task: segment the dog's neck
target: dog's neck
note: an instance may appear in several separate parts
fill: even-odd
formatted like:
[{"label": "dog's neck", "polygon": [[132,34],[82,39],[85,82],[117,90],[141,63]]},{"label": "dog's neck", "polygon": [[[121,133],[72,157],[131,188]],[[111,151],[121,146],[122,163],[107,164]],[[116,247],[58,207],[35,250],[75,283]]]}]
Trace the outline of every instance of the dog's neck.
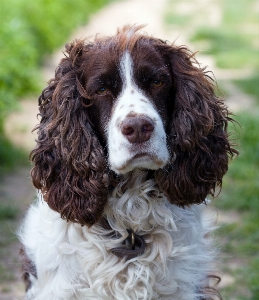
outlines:
[{"label": "dog's neck", "polygon": [[149,178],[149,171],[136,169],[132,172],[123,176],[120,182],[113,190],[109,198],[107,207],[106,207],[104,215],[113,230],[120,232],[130,228],[137,233],[144,234],[152,231],[155,227],[159,226],[168,227],[175,230],[175,225],[172,219],[172,216],[167,208],[168,202],[164,194],[160,192],[156,183],[153,178]]}]

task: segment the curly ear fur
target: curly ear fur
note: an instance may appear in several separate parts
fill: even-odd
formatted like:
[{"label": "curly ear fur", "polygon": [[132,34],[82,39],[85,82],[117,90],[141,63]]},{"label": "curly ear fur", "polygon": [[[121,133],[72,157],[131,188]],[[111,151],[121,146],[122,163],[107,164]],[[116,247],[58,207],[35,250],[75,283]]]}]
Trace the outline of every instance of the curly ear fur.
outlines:
[{"label": "curly ear fur", "polygon": [[207,74],[204,69],[195,66],[196,61],[193,54],[186,47],[176,47],[163,44],[163,51],[169,59],[169,63],[174,81],[173,110],[168,131],[168,142],[174,161],[164,169],[155,172],[155,177],[157,182],[168,198],[170,202],[183,206],[195,203],[199,203],[203,202],[208,194],[214,195],[216,185],[221,187],[223,175],[228,171],[228,159],[238,152],[230,145],[227,129],[228,121],[232,121],[229,111],[222,101],[215,94],[213,81]]},{"label": "curly ear fur", "polygon": [[60,213],[63,218],[69,221],[85,224],[92,225],[100,218],[107,200],[108,188],[109,183],[107,173],[105,154],[89,122],[88,118],[87,105],[84,104],[84,100],[78,86],[78,78],[80,75],[84,54],[90,45],[86,46],[83,41],[79,41],[65,46],[68,56],[62,60],[56,71],[55,78],[50,81],[48,87],[44,89],[39,99],[39,106],[41,119],[40,123],[35,129],[38,133],[37,147],[31,152],[30,156],[35,165],[31,173],[34,186],[42,191],[45,200],[52,209]]}]

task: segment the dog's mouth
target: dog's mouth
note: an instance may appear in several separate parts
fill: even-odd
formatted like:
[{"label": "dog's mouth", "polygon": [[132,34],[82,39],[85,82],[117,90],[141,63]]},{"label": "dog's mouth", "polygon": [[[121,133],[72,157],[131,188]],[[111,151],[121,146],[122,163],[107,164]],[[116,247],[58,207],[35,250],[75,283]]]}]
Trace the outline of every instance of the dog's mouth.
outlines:
[{"label": "dog's mouth", "polygon": [[145,152],[141,153],[138,153],[133,156],[129,161],[130,162],[134,160],[136,160],[144,157],[148,157],[153,158],[153,155],[149,153]]},{"label": "dog's mouth", "polygon": [[155,154],[146,152],[140,152],[142,153],[137,153],[135,154],[130,158],[121,166],[117,168],[116,168],[118,173],[123,174],[124,174],[131,171],[136,168],[145,169],[150,169],[155,170],[163,167],[166,163],[166,162],[160,159]]}]

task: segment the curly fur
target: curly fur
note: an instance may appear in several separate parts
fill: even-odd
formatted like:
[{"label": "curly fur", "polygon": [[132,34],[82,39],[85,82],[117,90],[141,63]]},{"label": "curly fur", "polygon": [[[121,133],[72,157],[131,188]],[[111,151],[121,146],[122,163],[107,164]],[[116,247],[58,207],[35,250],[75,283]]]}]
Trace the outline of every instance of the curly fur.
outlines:
[{"label": "curly fur", "polygon": [[[213,228],[213,216],[208,210],[204,213],[205,205],[195,205],[185,209],[169,204],[164,194],[160,192],[154,180],[147,178],[147,172],[135,172],[125,182],[115,188],[109,198],[105,215],[112,229],[120,234],[111,239],[104,228],[98,224],[88,227],[62,220],[59,214],[51,210],[41,198],[30,210],[23,229],[26,234],[22,236],[22,241],[26,246],[30,259],[36,262],[39,273],[37,281],[29,291],[26,299],[51,299],[55,300],[72,299],[100,299],[104,300],[119,299],[131,300],[136,299],[167,299],[188,300],[197,299],[201,296],[200,291],[208,284],[206,274],[213,271],[211,260],[216,254],[207,235]],[[127,235],[126,229],[129,224],[134,224],[133,229],[145,237],[147,249],[142,256],[126,261],[113,255],[110,250],[114,247],[120,245]],[[204,299],[210,299],[211,294],[203,293]],[[123,193],[123,185],[128,187]]]},{"label": "curly fur", "polygon": [[[27,294],[27,299],[189,299],[210,299],[207,292],[216,293],[208,288],[208,277],[213,275],[212,261],[214,256],[207,234],[212,227],[204,221],[204,205],[207,195],[214,195],[216,186],[221,187],[223,175],[228,171],[228,160],[238,153],[231,144],[227,131],[228,122],[232,121],[228,108],[215,93],[215,84],[206,70],[200,67],[191,51],[185,46],[177,46],[138,32],[143,26],[126,26],[113,37],[96,37],[93,42],[79,40],[66,45],[66,57],[62,59],[56,70],[55,78],[50,81],[39,98],[40,124],[34,129],[38,131],[37,147],[31,152],[31,159],[34,164],[31,175],[34,186],[41,191],[42,201],[31,208],[25,220],[21,233],[21,239],[25,247],[26,255],[37,269],[37,277],[28,271],[24,276],[30,281],[30,288]],[[147,250],[143,255],[127,262],[110,253],[111,248],[121,243],[126,237],[128,227],[143,236],[147,245]],[[128,142],[122,133],[123,119],[144,116],[155,128],[149,141],[137,144]],[[122,153],[130,157],[125,163],[129,169],[114,168],[111,150],[116,148],[115,157]],[[110,226],[118,235],[112,239],[108,238],[107,231],[98,223],[102,215],[106,217]],[[131,98],[137,100],[132,103],[125,100]],[[142,173],[138,169],[144,168],[149,170]],[[160,145],[164,152],[159,157]],[[133,153],[141,154],[145,158],[140,158]],[[136,161],[136,169],[132,162]]]},{"label": "curly fur", "polygon": [[32,151],[31,158],[35,165],[31,173],[34,186],[38,189],[42,190],[45,200],[51,208],[57,211],[67,220],[84,224],[93,224],[98,220],[101,215],[107,200],[109,182],[106,165],[105,153],[89,122],[89,117],[87,111],[87,106],[84,105],[83,99],[78,90],[77,85],[78,68],[75,63],[78,63],[79,52],[83,43],[79,43],[68,52],[70,57],[63,59],[58,69],[57,67],[55,78],[49,82],[49,86],[43,91],[39,99],[39,104],[41,119],[40,125],[36,129],[38,133],[37,148]]},{"label": "curly fur", "polygon": [[174,163],[163,170],[158,170],[154,176],[171,202],[183,206],[194,203],[202,203],[208,194],[214,195],[216,186],[221,186],[223,175],[228,171],[228,159],[233,156],[236,152],[230,145],[227,131],[227,123],[232,120],[229,115],[229,111],[223,101],[216,96],[214,90],[214,83],[205,70],[194,65],[196,62],[191,52],[185,47],[168,47],[168,45],[163,45],[163,51],[169,56],[172,63],[171,68],[175,83],[175,100],[173,112],[168,132],[170,151],[176,155]]}]

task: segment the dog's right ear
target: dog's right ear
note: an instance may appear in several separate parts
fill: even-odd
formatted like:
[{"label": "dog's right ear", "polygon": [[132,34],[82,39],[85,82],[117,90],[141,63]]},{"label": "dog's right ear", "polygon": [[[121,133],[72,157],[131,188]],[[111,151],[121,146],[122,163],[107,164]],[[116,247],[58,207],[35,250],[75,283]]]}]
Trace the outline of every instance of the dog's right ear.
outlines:
[{"label": "dog's right ear", "polygon": [[30,157],[34,165],[31,174],[34,186],[42,192],[44,199],[52,209],[60,213],[63,218],[69,221],[90,225],[94,224],[101,216],[107,200],[109,182],[107,172],[107,165],[104,151],[89,122],[88,109],[89,100],[80,82],[80,76],[82,72],[82,66],[90,46],[84,44],[84,41],[77,41],[74,43],[66,45],[67,57],[62,59],[56,70],[55,78],[49,81],[49,85],[43,91],[39,99],[39,107],[41,119],[40,124],[33,130],[37,130],[38,134],[37,147],[31,152]]},{"label": "dog's right ear", "polygon": [[200,68],[191,51],[184,46],[167,45],[165,42],[160,45],[161,52],[166,54],[168,65],[174,80],[174,92],[171,100],[174,106],[168,130],[168,145],[175,160],[165,168],[155,172],[156,181],[171,203],[181,206],[187,206],[195,203],[198,204],[204,202],[208,194],[214,196],[217,185],[221,188],[223,177],[228,169],[229,160],[239,153],[234,147],[228,133],[228,123],[233,122],[230,112],[222,99],[218,98],[215,92],[215,83],[204,68]]}]

